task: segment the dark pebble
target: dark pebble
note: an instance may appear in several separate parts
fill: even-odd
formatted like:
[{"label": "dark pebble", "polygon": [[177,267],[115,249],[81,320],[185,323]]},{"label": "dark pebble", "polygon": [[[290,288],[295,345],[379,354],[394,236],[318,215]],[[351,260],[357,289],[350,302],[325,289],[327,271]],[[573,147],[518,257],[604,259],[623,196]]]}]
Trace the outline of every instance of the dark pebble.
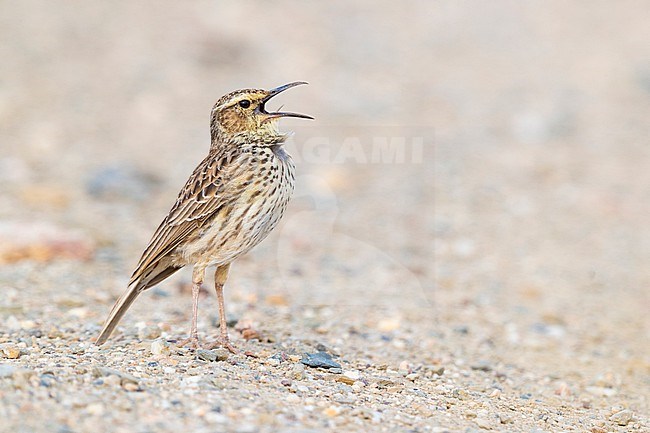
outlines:
[{"label": "dark pebble", "polygon": [[199,349],[196,353],[198,358],[205,361],[212,362],[216,361],[217,357],[216,353],[210,350]]},{"label": "dark pebble", "polygon": [[225,349],[221,349],[211,350],[200,349],[196,351],[196,354],[199,359],[209,362],[221,361],[225,361],[229,357],[229,353]]},{"label": "dark pebble", "polygon": [[54,375],[50,374],[42,374],[40,377],[40,386],[47,387],[51,387],[56,381]]},{"label": "dark pebble", "polygon": [[481,371],[488,372],[492,370],[492,367],[488,361],[480,361],[476,363],[472,365],[471,364],[471,369]]},{"label": "dark pebble", "polygon": [[469,327],[464,325],[460,325],[462,326],[458,326],[453,329],[454,332],[460,334],[465,335],[469,334]]},{"label": "dark pebble", "polygon": [[301,363],[314,368],[324,368],[328,369],[335,368],[341,369],[341,365],[333,360],[331,356],[325,352],[317,352],[312,354],[307,354],[301,359]]},{"label": "dark pebble", "polygon": [[333,352],[332,350],[323,344],[322,343],[318,343],[316,346],[316,350],[319,352]]},{"label": "dark pebble", "polygon": [[268,358],[270,359],[274,359],[279,361],[280,363],[288,360],[289,359],[286,353],[282,352],[278,352]]}]

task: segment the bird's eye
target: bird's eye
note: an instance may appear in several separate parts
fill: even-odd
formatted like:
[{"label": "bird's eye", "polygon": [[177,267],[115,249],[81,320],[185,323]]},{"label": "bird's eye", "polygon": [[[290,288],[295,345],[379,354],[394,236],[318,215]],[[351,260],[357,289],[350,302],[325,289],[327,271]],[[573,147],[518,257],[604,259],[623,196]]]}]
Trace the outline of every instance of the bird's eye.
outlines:
[{"label": "bird's eye", "polygon": [[243,100],[239,101],[239,106],[243,108],[246,108],[250,107],[251,103],[249,100]]}]

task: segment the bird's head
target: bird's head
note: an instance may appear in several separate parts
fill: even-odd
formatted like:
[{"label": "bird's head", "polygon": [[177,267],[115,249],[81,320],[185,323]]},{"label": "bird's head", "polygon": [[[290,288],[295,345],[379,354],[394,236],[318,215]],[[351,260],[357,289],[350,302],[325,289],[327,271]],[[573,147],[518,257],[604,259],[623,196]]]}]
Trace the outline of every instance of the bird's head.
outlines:
[{"label": "bird's head", "polygon": [[241,144],[253,142],[268,145],[280,144],[286,140],[286,134],[279,133],[278,120],[282,117],[294,117],[312,119],[314,118],[307,115],[289,112],[268,112],[265,105],[272,97],[292,87],[303,84],[307,82],[293,82],[270,90],[256,89],[246,89],[234,91],[220,98],[214,106],[211,113],[211,131],[213,146],[218,143],[225,144]]}]

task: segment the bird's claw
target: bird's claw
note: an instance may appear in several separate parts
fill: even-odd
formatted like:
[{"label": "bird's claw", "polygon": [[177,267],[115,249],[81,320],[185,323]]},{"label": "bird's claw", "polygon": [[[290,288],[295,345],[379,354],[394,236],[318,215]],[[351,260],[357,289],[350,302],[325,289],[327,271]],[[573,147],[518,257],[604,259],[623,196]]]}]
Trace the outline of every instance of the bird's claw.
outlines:
[{"label": "bird's claw", "polygon": [[201,348],[199,340],[197,335],[193,335],[185,339],[179,340],[177,344],[178,347],[184,347],[186,346],[192,349],[196,350]]},{"label": "bird's claw", "polygon": [[238,354],[239,350],[230,342],[229,338],[225,337],[227,338],[219,337],[215,342],[211,343],[206,346],[207,349],[213,349],[218,347],[222,347],[226,349],[232,353],[233,354]]}]

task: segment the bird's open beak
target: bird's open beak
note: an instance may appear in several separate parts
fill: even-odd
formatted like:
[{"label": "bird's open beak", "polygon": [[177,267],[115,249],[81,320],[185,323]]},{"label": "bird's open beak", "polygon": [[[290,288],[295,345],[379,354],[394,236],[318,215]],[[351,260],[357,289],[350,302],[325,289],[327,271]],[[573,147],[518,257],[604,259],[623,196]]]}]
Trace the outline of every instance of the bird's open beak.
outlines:
[{"label": "bird's open beak", "polygon": [[298,81],[286,84],[270,90],[268,96],[265,97],[259,107],[259,111],[267,117],[263,121],[283,117],[292,117],[309,119],[313,120],[314,118],[308,115],[290,112],[267,112],[265,108],[265,104],[273,97],[283,92],[288,89],[299,85],[308,84],[307,82]]}]

